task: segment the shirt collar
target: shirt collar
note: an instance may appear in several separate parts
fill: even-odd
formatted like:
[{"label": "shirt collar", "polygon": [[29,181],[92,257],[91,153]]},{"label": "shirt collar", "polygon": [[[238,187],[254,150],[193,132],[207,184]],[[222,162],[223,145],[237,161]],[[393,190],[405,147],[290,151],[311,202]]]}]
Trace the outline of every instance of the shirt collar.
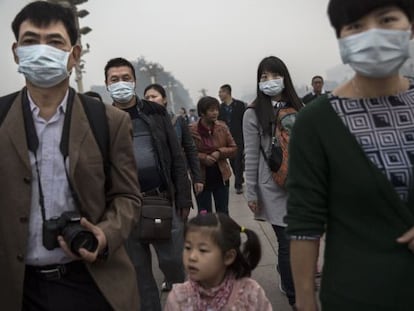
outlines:
[{"label": "shirt collar", "polygon": [[[57,111],[64,113],[66,113],[67,105],[67,101],[69,93],[69,89],[68,89],[64,97],[58,107]],[[39,107],[35,104],[31,96],[29,91],[27,91],[27,95],[29,100],[30,109],[33,114],[35,114],[36,113],[38,115],[40,111]]]},{"label": "shirt collar", "polygon": [[[320,96],[321,95],[322,95],[326,93],[327,92],[323,89],[322,88]],[[316,94],[312,89],[312,95],[316,95]]]}]

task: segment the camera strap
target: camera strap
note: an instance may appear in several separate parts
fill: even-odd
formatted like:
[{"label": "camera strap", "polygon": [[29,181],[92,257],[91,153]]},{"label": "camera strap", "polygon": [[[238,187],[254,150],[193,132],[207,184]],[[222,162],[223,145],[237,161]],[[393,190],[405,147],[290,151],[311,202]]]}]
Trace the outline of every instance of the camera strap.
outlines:
[{"label": "camera strap", "polygon": [[[41,210],[41,214],[44,222],[46,220],[46,216],[44,202],[44,196],[40,176],[40,171],[38,163],[37,152],[39,145],[39,141],[33,119],[33,116],[30,108],[30,104],[27,93],[27,89],[24,89],[22,95],[22,106],[24,121],[27,144],[28,149],[33,153],[35,160],[35,164],[38,182],[39,194],[39,203]],[[65,172],[71,194],[77,206],[79,206],[79,200],[77,195],[72,186],[67,169],[66,162],[68,156],[69,134],[73,103],[75,92],[71,89],[69,89],[69,95],[68,95],[66,111],[64,118],[64,122],[60,144],[60,150],[62,155]]]}]

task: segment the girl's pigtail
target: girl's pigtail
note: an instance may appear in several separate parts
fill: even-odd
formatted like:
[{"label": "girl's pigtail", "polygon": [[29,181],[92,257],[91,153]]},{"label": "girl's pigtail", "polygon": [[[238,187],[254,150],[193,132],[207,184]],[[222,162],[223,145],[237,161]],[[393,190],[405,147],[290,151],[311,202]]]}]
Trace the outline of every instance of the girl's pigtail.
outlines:
[{"label": "girl's pigtail", "polygon": [[259,262],[261,258],[261,246],[259,238],[257,234],[253,231],[249,229],[242,227],[241,231],[245,233],[247,237],[247,239],[242,248],[242,254],[249,268],[249,276],[253,269],[255,269]]}]

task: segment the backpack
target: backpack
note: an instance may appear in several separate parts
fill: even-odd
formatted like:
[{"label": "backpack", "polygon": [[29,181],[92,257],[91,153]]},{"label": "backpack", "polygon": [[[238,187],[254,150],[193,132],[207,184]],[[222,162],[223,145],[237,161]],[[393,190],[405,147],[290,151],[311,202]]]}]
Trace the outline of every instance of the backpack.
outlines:
[{"label": "backpack", "polygon": [[277,185],[284,188],[288,173],[288,146],[290,138],[290,134],[296,119],[297,110],[291,107],[285,107],[278,110],[276,114],[276,123],[273,137],[272,138],[271,152],[269,156],[267,156],[261,145],[260,147],[261,151],[272,173],[272,178]]},{"label": "backpack", "polygon": [[[107,120],[105,104],[83,94],[77,94],[80,98],[96,142],[100,150],[103,159],[105,178],[105,190],[108,191],[111,186],[109,149],[110,143],[108,119]],[[0,98],[0,127],[13,103],[20,91],[19,91]]]}]

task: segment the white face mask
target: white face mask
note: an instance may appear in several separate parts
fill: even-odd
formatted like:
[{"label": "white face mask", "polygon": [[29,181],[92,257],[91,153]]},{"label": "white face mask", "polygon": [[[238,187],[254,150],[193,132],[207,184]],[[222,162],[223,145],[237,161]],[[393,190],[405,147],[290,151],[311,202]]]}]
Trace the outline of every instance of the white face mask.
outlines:
[{"label": "white face mask", "polygon": [[383,78],[397,73],[403,64],[409,57],[409,46],[411,35],[411,31],[392,30],[380,29],[372,29],[364,32],[346,37],[338,40],[342,60],[344,64],[348,64],[358,73],[364,76],[375,78]]},{"label": "white face mask", "polygon": [[72,51],[63,51],[48,45],[41,44],[37,45],[21,46],[16,48],[16,54],[19,60],[18,68],[18,72],[23,73],[28,80],[35,85],[42,88],[49,88],[54,86],[66,79],[69,75],[67,67],[69,56]]},{"label": "white face mask", "polygon": [[275,79],[261,82],[259,82],[259,89],[265,94],[269,96],[274,96],[278,95],[283,92],[284,87],[284,83],[283,78],[279,78]]},{"label": "white face mask", "polygon": [[126,103],[130,101],[135,94],[135,82],[130,82],[121,81],[108,85],[108,90],[110,93],[111,98],[116,102],[121,103]]}]

